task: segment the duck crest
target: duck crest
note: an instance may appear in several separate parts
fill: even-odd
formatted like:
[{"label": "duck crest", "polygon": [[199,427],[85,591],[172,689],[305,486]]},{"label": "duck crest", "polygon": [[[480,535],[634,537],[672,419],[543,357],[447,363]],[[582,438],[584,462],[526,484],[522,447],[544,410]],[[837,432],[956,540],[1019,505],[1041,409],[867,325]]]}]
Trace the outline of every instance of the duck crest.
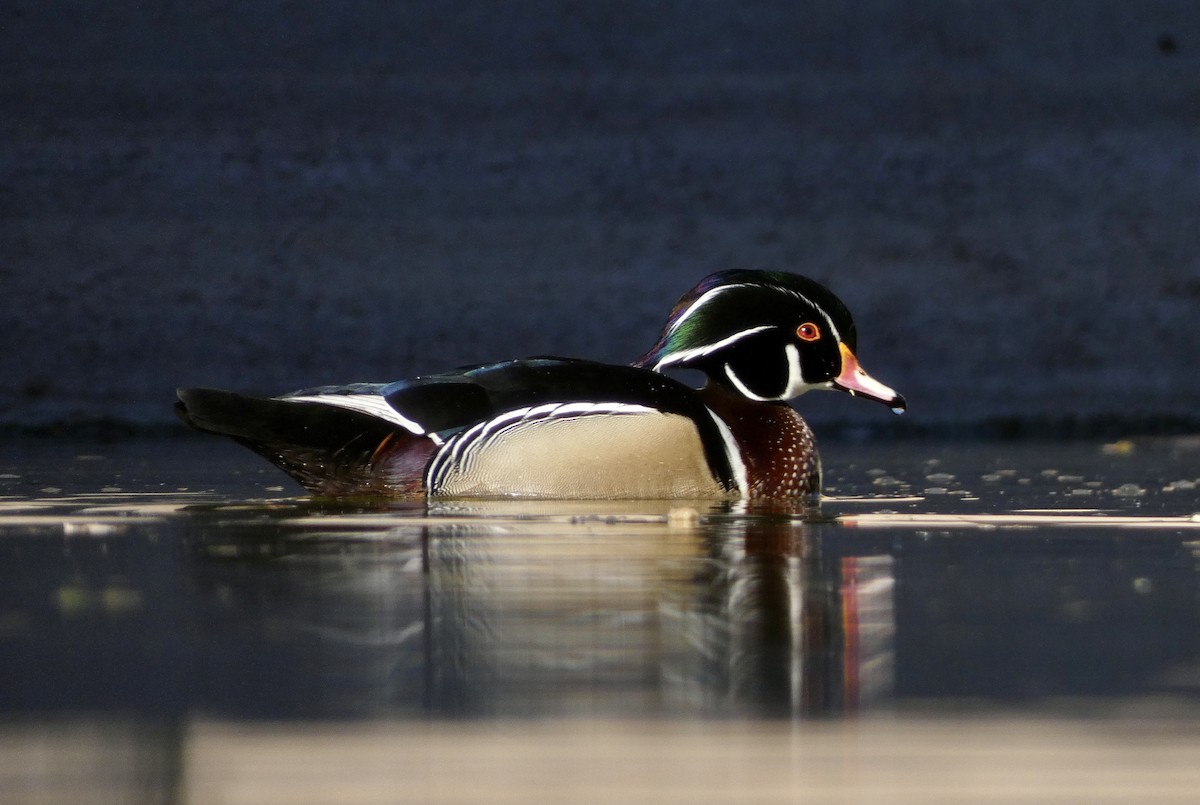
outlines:
[{"label": "duck crest", "polygon": [[699,392],[706,405],[726,423],[736,442],[746,470],[747,496],[753,498],[778,498],[819,495],[821,486],[821,467],[813,433],[804,419],[786,403],[766,403],[749,400],[716,384],[709,384]]}]

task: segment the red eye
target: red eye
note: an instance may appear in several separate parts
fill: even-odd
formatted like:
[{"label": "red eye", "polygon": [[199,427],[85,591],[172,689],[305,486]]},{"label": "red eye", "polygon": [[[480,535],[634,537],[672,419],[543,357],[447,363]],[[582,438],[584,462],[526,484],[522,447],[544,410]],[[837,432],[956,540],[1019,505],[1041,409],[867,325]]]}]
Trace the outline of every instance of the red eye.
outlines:
[{"label": "red eye", "polygon": [[808,341],[813,341],[818,340],[821,336],[820,330],[817,325],[811,322],[807,322],[802,324],[797,328],[796,333],[801,340]]}]

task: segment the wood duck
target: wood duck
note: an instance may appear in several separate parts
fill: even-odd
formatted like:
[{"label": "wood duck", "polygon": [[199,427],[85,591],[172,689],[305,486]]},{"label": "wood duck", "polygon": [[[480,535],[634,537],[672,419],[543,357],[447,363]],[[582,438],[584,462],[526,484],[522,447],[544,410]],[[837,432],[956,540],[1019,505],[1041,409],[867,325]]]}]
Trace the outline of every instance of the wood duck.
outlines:
[{"label": "wood duck", "polygon": [[[882,402],[899,414],[906,407],[902,396],[869,376],[857,362],[855,326],[844,304],[817,282],[794,274],[736,270],[711,274],[678,300],[655,346],[629,366],[553,357],[511,360],[393,382],[314,387],[267,399],[211,389],[180,389],[176,411],[185,422],[200,430],[228,436],[269,459],[317,496],[407,496],[601,498],[815,497],[820,491],[820,462],[810,427],[786,402],[812,389],[831,388]],[[663,373],[675,369],[698,369],[708,380],[697,390]]]}]

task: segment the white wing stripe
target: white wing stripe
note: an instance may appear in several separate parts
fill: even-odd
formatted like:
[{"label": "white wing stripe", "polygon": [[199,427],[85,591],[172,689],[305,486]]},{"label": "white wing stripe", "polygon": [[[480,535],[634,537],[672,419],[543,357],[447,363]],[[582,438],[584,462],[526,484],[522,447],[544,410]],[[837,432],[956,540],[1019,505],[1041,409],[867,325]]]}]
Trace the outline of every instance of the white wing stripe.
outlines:
[{"label": "white wing stripe", "polygon": [[384,396],[371,394],[339,395],[321,395],[279,397],[278,400],[286,402],[308,402],[344,408],[367,414],[396,424],[417,435],[428,435],[427,430],[418,423],[404,416],[389,404]]}]

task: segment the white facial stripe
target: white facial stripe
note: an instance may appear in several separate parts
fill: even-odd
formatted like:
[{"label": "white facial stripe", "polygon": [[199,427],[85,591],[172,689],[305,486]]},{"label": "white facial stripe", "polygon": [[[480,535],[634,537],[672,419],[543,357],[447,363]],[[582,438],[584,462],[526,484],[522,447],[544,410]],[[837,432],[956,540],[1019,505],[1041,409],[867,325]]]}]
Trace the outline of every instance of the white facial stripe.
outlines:
[{"label": "white facial stripe", "polygon": [[417,435],[426,435],[440,444],[441,440],[434,435],[429,433],[418,423],[404,416],[389,404],[384,396],[371,394],[324,394],[318,395],[279,397],[278,400],[286,402],[307,402],[349,409],[391,422]]},{"label": "white facial stripe", "polygon": [[670,354],[654,365],[654,370],[658,371],[663,367],[694,359],[726,347],[744,338],[762,331],[775,329],[774,325],[761,325],[735,333],[717,342],[693,349]]},{"label": "white facial stripe", "polygon": [[832,320],[824,311],[818,308],[828,323],[830,328],[831,333],[834,339],[839,342],[842,340],[839,332]]},{"label": "white facial stripe", "polygon": [[[655,364],[654,370],[658,372],[661,368],[699,357],[733,343],[743,337],[771,327],[770,325],[764,325],[734,334],[714,344],[692,350],[672,354]],[[702,307],[710,302],[718,295],[724,292],[740,288],[763,287],[748,283],[738,283],[714,288],[703,294],[685,310],[671,326],[666,335],[673,333]],[[791,289],[777,288],[777,290],[790,294],[805,303],[818,312],[827,325],[831,335],[837,342],[842,340],[838,329],[826,311],[803,294]]]},{"label": "white facial stripe", "polygon": [[760,396],[751,391],[736,375],[729,364],[725,364],[724,369],[725,374],[738,391],[744,396],[750,399],[761,402],[772,401],[777,398],[769,398]]},{"label": "white facial stripe", "polygon": [[745,284],[737,284],[735,285],[726,285],[711,289],[702,295],[686,309],[672,325],[668,331],[668,335],[676,330],[700,308],[721,293],[737,288],[746,287],[750,287]]},{"label": "white facial stripe", "polygon": [[793,344],[785,344],[785,350],[788,366],[788,381],[782,399],[790,399],[801,394],[807,389],[801,370],[798,348]]},{"label": "white facial stripe", "polygon": [[835,340],[841,341],[841,337],[839,332],[830,317],[823,308],[813,302],[802,294],[794,291],[789,291],[794,295],[809,305],[819,313],[828,325],[831,333]]}]

